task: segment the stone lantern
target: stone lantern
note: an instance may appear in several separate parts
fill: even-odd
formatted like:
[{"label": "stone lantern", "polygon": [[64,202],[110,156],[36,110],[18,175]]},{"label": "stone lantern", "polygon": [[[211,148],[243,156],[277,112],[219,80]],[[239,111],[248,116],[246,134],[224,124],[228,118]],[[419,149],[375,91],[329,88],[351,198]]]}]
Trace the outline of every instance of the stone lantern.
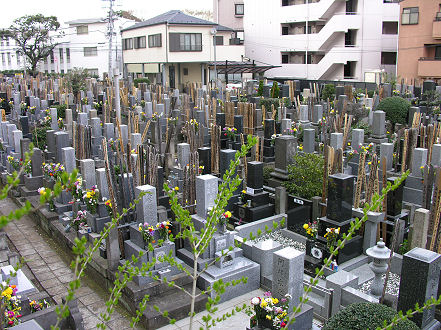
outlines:
[{"label": "stone lantern", "polygon": [[373,258],[373,262],[370,265],[371,270],[374,272],[375,276],[371,286],[370,294],[376,298],[380,298],[382,294],[384,284],[382,279],[382,275],[386,273],[387,269],[387,262],[390,256],[390,249],[386,247],[386,246],[382,239],[380,239],[376,246],[374,246],[366,250],[367,255]]}]

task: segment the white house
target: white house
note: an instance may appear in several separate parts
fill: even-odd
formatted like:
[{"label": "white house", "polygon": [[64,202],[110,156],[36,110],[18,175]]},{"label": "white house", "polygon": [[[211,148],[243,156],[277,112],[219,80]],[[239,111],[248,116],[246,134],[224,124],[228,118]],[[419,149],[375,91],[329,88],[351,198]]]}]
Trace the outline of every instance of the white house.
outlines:
[{"label": "white house", "polygon": [[266,76],[273,78],[286,78],[364,81],[370,72],[383,69],[387,72],[395,74],[398,34],[399,6],[397,2],[390,0],[244,0],[244,24],[246,56],[252,59],[280,67],[268,71]]},{"label": "white house", "polygon": [[[61,28],[64,32],[64,36],[54,41],[59,43],[50,55],[43,61],[39,65],[39,71],[49,73],[67,73],[71,68],[78,67],[86,68],[92,76],[97,76],[102,77],[104,73],[108,73],[109,63],[109,40],[107,37],[108,26],[107,19],[80,19],[67,22]],[[25,63],[24,58],[17,53],[18,49],[13,39],[0,41],[0,54],[5,60],[0,62],[0,70],[23,70]],[[120,29],[135,22],[124,18],[118,18],[114,23],[114,31],[113,42],[111,51],[112,67],[117,67],[121,66],[122,61],[122,47]]]},{"label": "white house", "polygon": [[122,30],[123,58],[125,68],[129,74],[149,77],[152,82],[165,82],[172,88],[182,87],[186,82],[201,82],[206,85],[214,76],[209,74],[209,63],[213,61],[241,61],[244,54],[244,46],[239,44],[230,44],[230,39],[235,38],[236,34],[232,29],[198,18],[187,15],[180,11],[173,10],[126,28]]}]

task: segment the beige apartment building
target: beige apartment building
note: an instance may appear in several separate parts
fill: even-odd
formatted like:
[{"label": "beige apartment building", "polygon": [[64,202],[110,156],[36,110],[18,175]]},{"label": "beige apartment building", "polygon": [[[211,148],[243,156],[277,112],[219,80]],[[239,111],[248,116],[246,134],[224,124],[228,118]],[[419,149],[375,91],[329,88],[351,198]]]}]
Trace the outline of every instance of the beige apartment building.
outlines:
[{"label": "beige apartment building", "polygon": [[397,75],[399,80],[404,79],[406,83],[420,82],[427,79],[432,79],[437,81],[441,81],[441,1],[437,0],[403,0],[400,4],[399,46],[398,47]]}]

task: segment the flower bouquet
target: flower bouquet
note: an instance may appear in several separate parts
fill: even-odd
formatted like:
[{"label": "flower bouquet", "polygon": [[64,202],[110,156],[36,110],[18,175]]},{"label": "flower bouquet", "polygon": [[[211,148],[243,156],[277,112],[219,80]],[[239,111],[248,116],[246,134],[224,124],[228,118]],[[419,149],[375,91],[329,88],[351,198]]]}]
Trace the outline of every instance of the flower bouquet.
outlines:
[{"label": "flower bouquet", "polygon": [[227,136],[228,139],[234,142],[235,142],[236,138],[237,128],[225,127],[223,128],[224,132],[224,136]]},{"label": "flower bouquet", "polygon": [[2,288],[3,290],[1,294],[1,302],[4,307],[3,325],[5,328],[14,326],[20,323],[19,319],[22,317],[20,303],[21,305],[20,296],[16,296],[17,290],[16,285],[7,285],[6,282],[2,282]]},{"label": "flower bouquet", "polygon": [[96,213],[98,204],[99,190],[95,187],[97,186],[92,186],[92,189],[85,192],[83,196],[83,199],[86,205],[86,209],[92,214]]},{"label": "flower bouquet", "polygon": [[86,212],[81,210],[80,209],[77,213],[76,217],[72,219],[71,223],[71,227],[78,231],[80,227],[87,223],[86,216]]},{"label": "flower bouquet", "polygon": [[59,118],[57,122],[58,123],[58,127],[61,131],[64,127],[64,123],[62,118]]},{"label": "flower bouquet", "polygon": [[161,222],[156,224],[156,229],[158,232],[162,240],[167,241],[168,239],[168,237],[171,232],[171,223],[168,221],[163,221]]},{"label": "flower bouquet", "polygon": [[48,201],[49,210],[51,211],[55,211],[55,206],[53,198],[52,193],[49,193],[49,189],[48,189],[44,187],[40,187],[38,190],[39,195],[46,199],[47,203]]},{"label": "flower bouquet", "polygon": [[154,227],[149,224],[146,222],[142,223],[139,223],[138,228],[141,233],[145,243],[146,248],[148,247],[151,242],[151,244],[155,243],[154,237],[154,233],[155,231]]},{"label": "flower bouquet", "polygon": [[288,314],[289,305],[289,301],[292,297],[288,294],[283,298],[279,301],[277,298],[273,298],[271,292],[266,292],[263,298],[259,297],[254,297],[251,301],[252,307],[246,310],[247,315],[251,317],[250,320],[250,326],[253,327],[259,326],[271,329],[281,329],[287,327],[287,323],[288,323],[286,318]]},{"label": "flower bouquet", "polygon": [[334,246],[335,243],[338,239],[340,231],[340,227],[338,228],[327,228],[324,237],[325,237],[327,241],[327,245],[328,249],[329,249]]},{"label": "flower bouquet", "polygon": [[309,238],[315,240],[317,236],[318,229],[318,225],[317,221],[313,221],[311,224],[311,222],[307,223],[304,224],[303,227],[305,230]]},{"label": "flower bouquet", "polygon": [[45,299],[44,299],[37,301],[35,300],[29,301],[29,305],[30,307],[31,313],[34,313],[50,307],[50,306],[49,302]]},{"label": "flower bouquet", "polygon": [[43,168],[43,174],[45,178],[50,180],[51,179],[57,180],[65,169],[64,166],[59,163],[52,163],[46,164],[48,163],[44,163],[42,164]]},{"label": "flower bouquet", "polygon": [[115,218],[114,217],[113,213],[112,204],[110,200],[110,199],[104,201],[106,202],[104,203],[107,211],[111,219]]}]

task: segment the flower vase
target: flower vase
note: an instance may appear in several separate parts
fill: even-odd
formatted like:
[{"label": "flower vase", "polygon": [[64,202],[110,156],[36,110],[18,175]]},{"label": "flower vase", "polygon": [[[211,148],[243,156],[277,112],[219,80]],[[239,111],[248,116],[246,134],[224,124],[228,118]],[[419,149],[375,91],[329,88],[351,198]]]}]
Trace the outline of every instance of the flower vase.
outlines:
[{"label": "flower vase", "polygon": [[251,208],[251,206],[252,200],[247,200],[247,207],[250,208]]},{"label": "flower vase", "polygon": [[228,147],[228,149],[233,149],[233,142],[232,141],[228,141],[227,145]]},{"label": "flower vase", "polygon": [[242,199],[239,195],[238,200],[238,204],[242,204]]},{"label": "flower vase", "polygon": [[71,224],[69,224],[65,227],[64,232],[68,233],[69,231],[70,233],[71,228]]}]

